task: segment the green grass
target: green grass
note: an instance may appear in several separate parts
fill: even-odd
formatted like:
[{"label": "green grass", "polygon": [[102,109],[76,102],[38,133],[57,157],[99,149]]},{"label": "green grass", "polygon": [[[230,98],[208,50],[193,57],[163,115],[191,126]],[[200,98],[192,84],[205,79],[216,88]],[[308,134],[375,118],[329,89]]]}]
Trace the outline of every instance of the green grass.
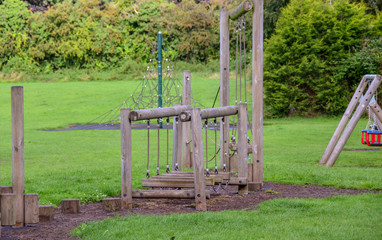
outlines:
[{"label": "green grass", "polygon": [[262,203],[257,210],[245,211],[230,211],[187,214],[176,214],[161,216],[142,216],[136,215],[131,217],[110,219],[102,221],[83,224],[73,231],[73,235],[86,239],[172,239],[211,239],[314,239],[382,239],[382,194],[374,195],[366,195],[333,197],[325,199],[278,199]]},{"label": "green grass", "polygon": [[[72,124],[85,123],[122,102],[137,87],[138,81],[96,81],[92,82],[64,82],[0,83],[0,185],[11,185],[11,119],[10,86],[15,85],[24,85],[25,119],[25,165],[26,193],[36,192],[40,194],[40,203],[59,203],[62,198],[80,198],[84,201],[98,201],[107,196],[117,196],[120,192],[120,133],[116,130],[103,130],[91,131],[87,130],[47,132],[41,130],[64,127]],[[291,119],[265,120],[264,135],[264,180],[282,183],[311,184],[348,188],[382,189],[382,176],[381,171],[382,159],[381,152],[342,152],[334,168],[321,167],[317,165],[335,128],[339,122],[339,118],[317,118],[311,119],[293,118]],[[133,155],[134,159],[133,174],[134,188],[139,188],[141,179],[144,178],[146,161],[146,130],[134,130],[133,135]],[[212,104],[219,82],[216,76],[203,78],[203,74],[192,74],[192,88],[196,99],[209,108]],[[362,120],[346,145],[345,149],[369,149],[360,144],[360,131],[366,124],[366,120]],[[161,169],[165,169],[165,131],[162,131],[161,160]],[[154,141],[151,150],[151,170],[154,174],[156,162],[156,142]],[[213,147],[210,142],[210,155]],[[153,132],[153,140],[157,133]],[[234,92],[230,99],[234,99]]]}]

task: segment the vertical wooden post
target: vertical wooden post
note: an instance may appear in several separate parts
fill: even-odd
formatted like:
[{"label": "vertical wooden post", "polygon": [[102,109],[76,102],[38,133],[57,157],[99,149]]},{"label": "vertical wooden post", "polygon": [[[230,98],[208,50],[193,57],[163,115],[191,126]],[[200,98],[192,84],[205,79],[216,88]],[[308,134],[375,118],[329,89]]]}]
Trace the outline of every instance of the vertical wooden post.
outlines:
[{"label": "vertical wooden post", "polygon": [[256,185],[262,186],[263,182],[263,0],[253,0],[254,7],[253,18],[252,55],[253,64],[252,65],[252,121],[253,143],[253,176],[252,183],[249,184],[251,189],[258,188]]},{"label": "vertical wooden post", "polygon": [[202,122],[200,114],[200,109],[194,108],[192,111],[192,117],[191,121],[192,133],[193,155],[194,163],[194,176],[195,192],[196,210],[205,211],[207,210],[206,199],[205,189],[204,168],[203,150],[202,127]]},{"label": "vertical wooden post", "polygon": [[[181,171],[182,169],[182,125],[180,121],[178,116],[175,116],[173,122],[173,157],[172,168],[173,172],[176,168],[176,164],[178,167],[178,171]],[[179,106],[182,104],[176,103],[175,106]]]},{"label": "vertical wooden post", "polygon": [[25,207],[25,223],[28,224],[34,224],[39,222],[39,197],[37,193],[29,193],[31,194],[26,194],[24,195]]},{"label": "vertical wooden post", "polygon": [[[192,167],[191,158],[190,153],[191,155],[191,144],[190,139],[191,123],[189,122],[182,122],[182,143],[183,163],[183,167],[186,168],[190,168]],[[191,72],[189,71],[183,71],[183,80],[182,101],[182,105],[191,105]]]},{"label": "vertical wooden post", "polygon": [[23,86],[15,86],[11,88],[12,116],[12,185],[13,191],[16,195],[15,215],[16,223],[15,227],[20,227],[24,226],[24,190],[25,186],[24,177],[24,116],[23,93]]},{"label": "vertical wooden post", "polygon": [[371,110],[372,111],[373,111],[377,118],[377,122],[379,129],[381,129],[382,131],[382,112],[381,108],[376,101],[374,101],[370,103],[369,106]]},{"label": "vertical wooden post", "polygon": [[122,209],[131,209],[133,204],[132,201],[132,157],[131,134],[131,122],[129,117],[131,110],[129,109],[121,109],[120,112],[121,120],[121,124],[120,129],[121,127],[121,205]]},{"label": "vertical wooden post", "polygon": [[1,222],[2,226],[15,226],[16,222],[16,211],[17,213],[16,203],[15,198],[16,200],[16,194],[14,193],[7,193],[0,195],[1,201],[1,211],[2,217]]},{"label": "vertical wooden post", "polygon": [[[223,8],[220,11],[220,106],[229,106],[229,13],[227,9]],[[221,148],[220,155],[220,167],[223,168],[224,164],[228,164],[226,166],[227,171],[229,171],[229,163],[228,165],[229,157],[229,150],[228,146],[229,142],[229,118],[227,115],[220,124],[220,144]]]},{"label": "vertical wooden post", "polygon": [[367,80],[363,77],[354,94],[345,112],[330,141],[319,163],[321,165],[326,163],[332,152],[339,138],[345,127],[355,108],[362,95],[363,92],[367,85]]},{"label": "vertical wooden post", "polygon": [[[248,149],[247,120],[247,104],[243,103],[242,103],[238,105],[238,158],[238,177],[241,177],[248,178]],[[239,185],[239,194],[248,194],[248,185]]]},{"label": "vertical wooden post", "polygon": [[344,146],[349,138],[355,127],[365,110],[376,91],[381,82],[381,76],[377,75],[372,82],[370,86],[364,96],[361,100],[359,105],[356,110],[349,122],[344,131],[328,160],[326,164],[326,166],[333,166],[335,162],[340,154]]}]

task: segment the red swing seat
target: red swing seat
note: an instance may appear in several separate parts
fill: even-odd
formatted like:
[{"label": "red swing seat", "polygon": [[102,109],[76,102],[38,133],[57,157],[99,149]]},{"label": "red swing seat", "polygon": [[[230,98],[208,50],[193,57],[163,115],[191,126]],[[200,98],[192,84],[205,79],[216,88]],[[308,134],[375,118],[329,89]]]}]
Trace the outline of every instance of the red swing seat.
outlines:
[{"label": "red swing seat", "polygon": [[382,146],[381,138],[382,132],[382,131],[374,130],[362,130],[362,135],[361,140],[362,144],[363,144],[370,146]]}]

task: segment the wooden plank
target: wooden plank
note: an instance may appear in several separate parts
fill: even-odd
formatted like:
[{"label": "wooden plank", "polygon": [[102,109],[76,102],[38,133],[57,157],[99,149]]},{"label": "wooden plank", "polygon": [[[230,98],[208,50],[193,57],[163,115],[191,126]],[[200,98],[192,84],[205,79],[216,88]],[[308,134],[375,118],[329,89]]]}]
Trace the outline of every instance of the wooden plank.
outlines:
[{"label": "wooden plank", "polygon": [[[191,189],[193,190],[134,190],[133,193],[133,197],[136,198],[162,198],[183,199],[190,199],[195,198],[195,190]],[[205,190],[206,198],[209,199],[210,197],[210,192],[207,190]]]},{"label": "wooden plank", "polygon": [[[223,8],[220,11],[220,105],[221,107],[229,105],[229,45],[229,13],[227,9]],[[228,147],[229,139],[229,117],[227,116],[222,119],[220,126],[220,144],[221,148],[220,155],[220,164],[221,170],[225,166],[227,171],[229,171],[228,160],[229,162],[229,151]]]},{"label": "wooden plank", "polygon": [[178,116],[181,112],[186,111],[192,109],[192,106],[188,105],[180,105],[180,104],[173,107],[160,108],[148,109],[132,111],[130,114],[130,120],[132,121],[145,120],[150,119],[165,118],[169,117]]},{"label": "wooden plank", "polygon": [[61,209],[62,213],[69,214],[75,214],[80,213],[80,199],[62,199],[61,202]]},{"label": "wooden plank", "polygon": [[229,181],[229,185],[243,185],[243,186],[248,184],[248,180],[247,178],[239,177],[232,177]]},{"label": "wooden plank", "polygon": [[121,180],[121,205],[122,209],[131,209],[133,204],[132,199],[132,157],[131,134],[131,122],[129,118],[131,111],[130,109],[120,109],[121,123]]},{"label": "wooden plank", "polygon": [[372,98],[375,93],[381,82],[382,78],[380,75],[376,75],[370,86],[361,101],[353,115],[348,124],[343,132],[343,133],[329,158],[326,164],[326,166],[333,166],[350,136],[359,120],[365,111],[366,108],[369,104]]},{"label": "wooden plank", "polygon": [[346,109],[344,114],[341,119],[339,124],[334,132],[332,137],[319,163],[321,165],[326,163],[339,139],[357,104],[361,97],[363,92],[367,85],[367,81],[365,77],[363,77],[354,94],[349,104]]},{"label": "wooden plank", "polygon": [[24,194],[25,212],[25,223],[28,224],[34,224],[39,222],[39,197],[37,193],[30,193],[28,194]]},{"label": "wooden plank", "polygon": [[1,225],[4,226],[15,226],[16,224],[16,194],[14,193],[3,193],[5,194],[1,194],[0,199],[1,197]]},{"label": "wooden plank", "polygon": [[12,186],[0,186],[0,194],[7,193],[13,193],[13,191]]},{"label": "wooden plank", "polygon": [[252,182],[263,184],[263,0],[253,0],[254,7],[253,18],[252,54],[253,63],[252,66],[252,112],[253,154],[253,177]]},{"label": "wooden plank", "polygon": [[[238,105],[239,109],[238,114],[238,165],[238,177],[248,179],[248,146],[247,123],[247,104],[243,103],[242,103]],[[246,185],[240,185],[239,188],[239,194],[248,194],[248,186]]]},{"label": "wooden plank", "polygon": [[[150,179],[142,179],[142,187],[167,187],[186,188],[193,188],[195,183],[194,179],[186,178],[152,178]],[[210,186],[214,185],[214,179],[212,178],[204,178],[205,185]]]},{"label": "wooden plank", "polygon": [[202,121],[200,115],[200,109],[194,108],[192,111],[193,118],[191,122],[192,133],[193,141],[192,140],[193,148],[194,170],[194,180],[195,194],[196,210],[203,211],[207,210],[205,190],[206,183],[204,175],[204,167],[203,150],[202,127]]},{"label": "wooden plank", "polygon": [[15,86],[11,88],[12,116],[12,185],[13,191],[16,195],[16,202],[15,211],[16,223],[15,227],[20,227],[24,226],[24,192],[25,188],[24,171],[24,115],[23,92],[23,86]]},{"label": "wooden plank", "polygon": [[39,221],[42,222],[52,221],[54,218],[54,206],[52,205],[40,205],[39,210]]},{"label": "wooden plank", "polygon": [[252,3],[250,1],[246,0],[245,0],[229,14],[231,20],[235,20],[237,19],[252,9]]},{"label": "wooden plank", "polygon": [[[191,159],[191,123],[189,122],[186,122],[182,123],[182,151],[183,167],[189,170],[192,166]],[[191,105],[191,72],[189,71],[183,71],[183,82],[182,101],[182,105]]]}]

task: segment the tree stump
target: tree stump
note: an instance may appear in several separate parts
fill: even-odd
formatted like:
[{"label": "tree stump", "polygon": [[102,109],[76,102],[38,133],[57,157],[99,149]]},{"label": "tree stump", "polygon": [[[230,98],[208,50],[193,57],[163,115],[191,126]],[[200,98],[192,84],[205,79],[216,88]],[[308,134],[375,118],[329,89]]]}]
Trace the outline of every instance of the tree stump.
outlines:
[{"label": "tree stump", "polygon": [[34,193],[30,193],[32,194],[24,194],[25,214],[25,218],[24,220],[26,224],[31,224],[38,223],[39,221],[39,198],[38,194]]},{"label": "tree stump", "polygon": [[15,210],[16,204],[16,194],[12,193],[3,193],[5,194],[1,194],[1,225],[4,226],[14,226],[16,223],[16,214]]},{"label": "tree stump", "polygon": [[117,211],[121,209],[121,199],[119,198],[107,198],[102,200],[103,205],[103,209],[106,211],[110,211],[112,212]]},{"label": "tree stump", "polygon": [[54,209],[53,205],[43,205],[39,206],[39,221],[42,222],[52,221],[54,218]]},{"label": "tree stump", "polygon": [[62,213],[79,213],[80,211],[80,199],[63,199],[61,202],[61,207]]}]

